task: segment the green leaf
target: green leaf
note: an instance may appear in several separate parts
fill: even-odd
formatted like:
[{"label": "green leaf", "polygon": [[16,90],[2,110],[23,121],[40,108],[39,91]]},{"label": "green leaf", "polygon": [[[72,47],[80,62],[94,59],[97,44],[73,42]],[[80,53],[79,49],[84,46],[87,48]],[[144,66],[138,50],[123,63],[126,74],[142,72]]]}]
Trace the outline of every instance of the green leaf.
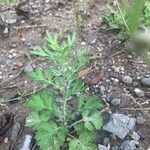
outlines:
[{"label": "green leaf", "polygon": [[60,150],[60,148],[63,144],[64,143],[66,134],[69,131],[64,127],[58,127],[57,124],[51,121],[46,123],[42,123],[36,128],[37,130],[36,135],[35,137],[37,141],[39,146],[40,146],[41,150]]},{"label": "green leaf", "polygon": [[132,5],[131,6],[129,11],[125,13],[127,13],[128,20],[127,18],[127,23],[129,27],[131,33],[132,33],[137,30],[140,24],[141,19],[140,21],[142,14],[142,10],[144,7],[145,0],[134,0]]},{"label": "green leaf", "polygon": [[44,49],[39,46],[37,46],[32,49],[34,50],[30,52],[31,54],[43,57],[48,57],[49,56],[44,50]]},{"label": "green leaf", "polygon": [[49,117],[50,117],[50,113],[48,111],[40,112],[36,112],[34,111],[30,113],[26,119],[26,125],[30,127],[34,127],[38,126],[41,122],[45,122],[48,121]]},{"label": "green leaf", "polygon": [[78,139],[74,139],[70,141],[69,146],[69,150],[97,150],[97,146],[91,142],[95,141],[94,140],[94,137],[92,133],[85,132],[81,134]]},{"label": "green leaf", "polygon": [[83,117],[85,128],[91,131],[94,129],[101,129],[101,128],[103,124],[102,118],[99,112],[93,112],[93,113],[89,115],[88,114],[84,115],[86,114],[83,114]]},{"label": "green leaf", "polygon": [[81,95],[78,100],[78,111],[81,111],[82,113],[87,112],[89,112],[93,110],[97,110],[101,108],[102,108],[103,105],[102,105],[101,101],[94,96],[92,96],[86,97]]},{"label": "green leaf", "polygon": [[50,83],[53,77],[53,72],[52,74],[51,68],[48,68],[44,70],[40,69],[37,69],[34,71],[26,74],[33,80],[35,80],[40,81],[44,83]]},{"label": "green leaf", "polygon": [[55,97],[53,92],[51,91],[45,90],[43,90],[31,96],[28,102],[27,101],[27,106],[34,111],[38,111],[47,110],[54,112],[56,106],[55,105]]}]

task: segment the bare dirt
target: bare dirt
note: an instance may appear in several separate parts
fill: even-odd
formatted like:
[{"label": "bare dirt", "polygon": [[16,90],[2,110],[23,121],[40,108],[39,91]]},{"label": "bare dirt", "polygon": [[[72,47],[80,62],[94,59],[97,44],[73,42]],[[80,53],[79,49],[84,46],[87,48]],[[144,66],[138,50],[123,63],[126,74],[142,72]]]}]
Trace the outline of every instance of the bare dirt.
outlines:
[{"label": "bare dirt", "polygon": [[[29,0],[22,3],[22,7],[25,11],[30,13],[30,18],[17,15],[15,8],[18,4],[18,2],[6,7],[0,6],[0,14],[6,18],[5,22],[10,22],[3,25],[3,29],[0,25],[0,142],[0,150],[18,149],[14,146],[18,141],[12,142],[10,138],[13,126],[16,122],[20,122],[23,126],[21,135],[32,132],[25,127],[25,118],[29,112],[24,103],[26,100],[30,92],[32,93],[42,86],[32,81],[26,76],[26,72],[31,71],[38,66],[44,68],[49,65],[50,65],[48,61],[43,59],[31,57],[29,53],[32,47],[36,45],[43,45],[45,41],[44,38],[46,29],[52,34],[59,31],[68,32],[76,31],[75,14],[70,2],[59,0],[57,1]],[[86,67],[91,67],[94,73],[86,75],[86,82],[88,86],[87,91],[98,96],[101,99],[107,104],[106,106],[112,113],[116,112],[131,116],[136,118],[140,116],[146,120],[141,125],[137,124],[136,126],[136,130],[142,137],[140,143],[144,150],[147,150],[150,144],[150,113],[149,109],[150,103],[150,89],[140,84],[140,78],[149,76],[149,70],[142,58],[133,52],[130,51],[125,45],[124,41],[119,40],[116,36],[105,29],[102,28],[102,22],[99,17],[106,9],[107,4],[111,4],[111,1],[99,0],[89,4],[86,21],[84,20],[81,33],[77,47],[85,47],[90,51],[92,59],[90,64]],[[121,100],[120,104],[117,107],[106,102],[106,97],[110,95]],[[128,85],[122,82],[122,76],[130,76],[133,80],[132,84]],[[144,91],[144,96],[140,97],[137,96],[134,91],[135,87]],[[101,131],[96,142],[101,143],[106,135]],[[104,111],[103,116],[107,118],[108,111]],[[8,28],[8,32],[4,33],[4,29]],[[16,19],[13,24],[13,19]],[[16,139],[19,140],[21,136]]]}]

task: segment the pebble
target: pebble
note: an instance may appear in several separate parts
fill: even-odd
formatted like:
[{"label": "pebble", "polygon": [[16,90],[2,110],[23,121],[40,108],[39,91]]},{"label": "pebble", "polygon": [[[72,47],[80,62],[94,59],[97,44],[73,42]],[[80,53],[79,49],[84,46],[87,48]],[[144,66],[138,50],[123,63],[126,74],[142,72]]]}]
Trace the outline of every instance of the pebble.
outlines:
[{"label": "pebble", "polygon": [[3,76],[0,76],[0,80],[3,79]]},{"label": "pebble", "polygon": [[102,93],[106,91],[106,88],[104,86],[100,86],[100,89]]},{"label": "pebble", "polygon": [[29,73],[33,71],[33,68],[30,64],[24,67],[24,71],[27,73]]},{"label": "pebble", "polygon": [[113,150],[119,150],[119,147],[118,146],[114,146],[110,149]]},{"label": "pebble", "polygon": [[140,140],[140,136],[137,134],[139,133],[137,133],[134,131],[133,130],[131,137],[133,140],[138,141]]},{"label": "pebble", "polygon": [[146,78],[142,78],[141,81],[142,84],[150,87],[150,77]]},{"label": "pebble", "polygon": [[15,49],[10,49],[12,50],[9,50],[10,55],[11,54],[15,52]]},{"label": "pebble", "polygon": [[11,136],[11,140],[14,141],[17,137],[19,133],[21,126],[19,122],[16,122],[12,130]]},{"label": "pebble", "polygon": [[14,19],[10,19],[5,21],[9,24],[13,24],[17,22],[17,19],[15,18]]},{"label": "pebble", "polygon": [[32,140],[33,137],[29,134],[26,134],[24,138],[23,142],[20,147],[19,150],[31,150]]},{"label": "pebble", "polygon": [[138,125],[139,124],[141,124],[139,125],[144,124],[145,120],[146,121],[142,116],[138,116],[136,120]]},{"label": "pebble", "polygon": [[142,89],[136,88],[135,87],[134,91],[136,95],[136,96],[140,97],[144,97],[145,95],[144,91],[140,90]]},{"label": "pebble", "polygon": [[125,84],[130,85],[132,84],[133,80],[130,76],[124,76],[122,79],[122,80]]},{"label": "pebble", "polygon": [[99,144],[98,145],[98,149],[101,150],[108,150],[106,146]]},{"label": "pebble", "polygon": [[111,94],[108,94],[106,97],[106,101],[107,103],[111,103],[111,102],[114,98],[115,97]]},{"label": "pebble", "polygon": [[9,33],[9,28],[7,27],[6,26],[3,32],[4,37],[8,37]]},{"label": "pebble", "polygon": [[137,146],[140,147],[139,144],[139,142],[134,140],[128,141],[130,140],[126,140],[126,141],[122,143],[121,148],[121,150],[137,150],[138,149]]},{"label": "pebble", "polygon": [[108,145],[110,141],[108,137],[106,137],[103,141],[103,145],[106,146]]},{"label": "pebble", "polygon": [[5,137],[4,139],[4,143],[8,143],[8,137]]},{"label": "pebble", "polygon": [[111,103],[111,104],[115,106],[119,106],[121,101],[120,99],[116,98],[112,100]]},{"label": "pebble", "polygon": [[118,78],[114,79],[114,82],[118,83],[120,81],[117,79]]}]

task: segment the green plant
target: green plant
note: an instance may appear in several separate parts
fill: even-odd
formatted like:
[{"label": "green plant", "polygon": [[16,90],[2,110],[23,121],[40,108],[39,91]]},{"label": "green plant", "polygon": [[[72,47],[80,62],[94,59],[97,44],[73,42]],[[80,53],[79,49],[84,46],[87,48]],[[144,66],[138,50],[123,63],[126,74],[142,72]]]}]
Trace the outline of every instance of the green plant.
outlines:
[{"label": "green plant", "polygon": [[85,49],[76,50],[72,50],[74,43],[76,39],[74,33],[72,36],[68,35],[66,41],[60,38],[60,34],[56,34],[52,37],[48,32],[46,38],[47,42],[46,46],[40,47],[35,47],[31,53],[38,56],[42,57],[46,57],[52,62],[52,66],[44,70],[38,69],[28,74],[31,79],[40,81],[44,84],[50,86],[50,90],[47,88],[40,91],[31,96],[28,101],[27,105],[32,111],[26,119],[26,125],[33,128],[35,131],[35,138],[41,150],[58,150],[62,149],[77,150],[97,150],[97,147],[94,143],[94,129],[100,129],[102,126],[102,119],[99,110],[102,106],[101,101],[93,96],[88,96],[84,95],[84,91],[85,87],[83,81],[78,79],[78,71],[90,60],[85,54]]},{"label": "green plant", "polygon": [[[103,16],[102,17],[106,22],[108,26],[108,28],[117,30],[119,34],[118,33],[119,37],[124,38],[128,36],[131,36],[138,28],[141,24],[142,18],[141,20],[142,13],[143,15],[143,10],[145,2],[144,0],[134,0],[131,2],[130,2],[127,0],[122,0],[119,4],[118,0],[116,0],[116,6],[118,9],[119,10],[114,9],[111,7],[108,8],[112,11],[111,12],[109,15]],[[145,19],[144,22],[146,21]],[[130,4],[130,8],[129,6]]]},{"label": "green plant", "polygon": [[14,2],[14,0],[0,0],[0,3],[5,4],[11,4],[9,3]]},{"label": "green plant", "polygon": [[148,1],[145,2],[144,15],[143,24],[146,26],[150,26],[150,2]]}]

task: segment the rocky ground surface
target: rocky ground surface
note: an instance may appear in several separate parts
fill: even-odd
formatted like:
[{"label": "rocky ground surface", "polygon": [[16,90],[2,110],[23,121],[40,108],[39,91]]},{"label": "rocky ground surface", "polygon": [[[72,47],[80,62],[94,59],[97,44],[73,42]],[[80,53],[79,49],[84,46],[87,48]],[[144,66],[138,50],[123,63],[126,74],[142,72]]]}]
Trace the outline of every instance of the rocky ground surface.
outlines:
[{"label": "rocky ground surface", "polygon": [[[106,106],[102,111],[104,119],[104,127],[97,135],[97,143],[99,147],[99,150],[133,150],[140,149],[147,150],[150,144],[150,73],[148,68],[141,57],[132,52],[126,47],[124,42],[120,40],[108,31],[102,28],[102,21],[98,17],[103,13],[106,8],[106,5],[111,3],[111,1],[100,0],[94,3],[89,3],[87,14],[88,16],[83,23],[81,35],[78,43],[78,47],[86,47],[91,53],[92,60],[90,64],[78,74],[85,79],[85,81],[88,86],[87,92],[96,95],[103,100]],[[42,86],[26,78],[26,72],[31,72],[34,68],[39,67],[45,68],[46,66],[51,65],[46,60],[38,58],[34,58],[29,55],[31,48],[36,45],[41,45],[45,42],[44,37],[46,29],[51,33],[54,33],[59,31],[68,32],[76,31],[75,17],[73,9],[70,2],[63,0],[27,0],[6,6],[0,6],[0,13],[3,17],[4,21],[0,20],[0,150],[24,150],[25,146],[30,150],[39,149],[34,146],[35,141],[33,139],[34,133],[25,127],[25,117],[29,111],[24,105],[25,97],[26,97]]]}]

